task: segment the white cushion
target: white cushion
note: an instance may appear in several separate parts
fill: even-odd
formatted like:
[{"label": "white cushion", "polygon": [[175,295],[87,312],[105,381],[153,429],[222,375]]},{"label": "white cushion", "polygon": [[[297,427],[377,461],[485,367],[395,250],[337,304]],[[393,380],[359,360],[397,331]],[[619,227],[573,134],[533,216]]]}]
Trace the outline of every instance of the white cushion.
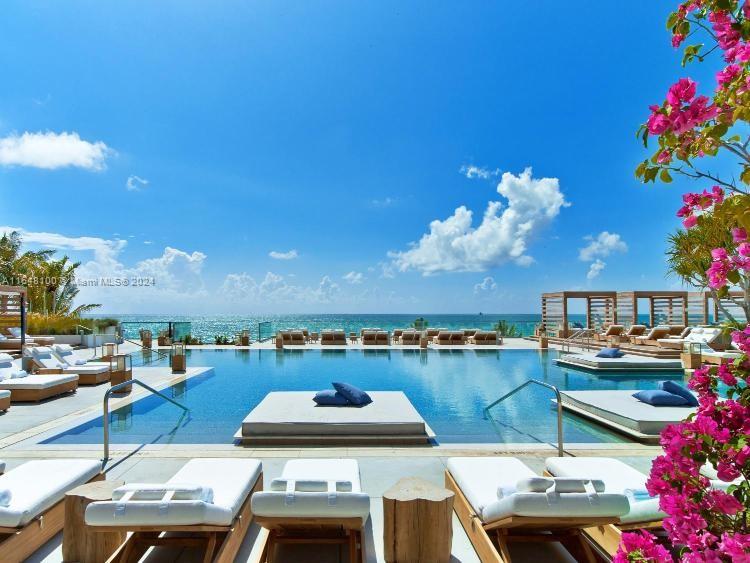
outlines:
[{"label": "white cushion", "polygon": [[16,338],[20,338],[21,336],[21,329],[18,327],[12,327],[7,329],[10,335]]},{"label": "white cushion", "polygon": [[511,486],[523,479],[535,477],[535,473],[518,459],[505,457],[474,457],[470,458],[448,458],[448,469],[459,487],[476,512],[485,523],[510,516],[548,517],[553,518],[572,515],[596,517],[619,516],[628,512],[628,500],[623,494],[560,493],[551,488],[549,492],[520,492],[498,499],[495,493],[500,487]]},{"label": "white cushion", "polygon": [[32,390],[41,389],[45,389],[78,380],[78,374],[59,374],[43,375],[33,374],[23,378],[3,379],[0,383],[0,389],[12,390],[15,389],[28,389]]},{"label": "white cushion", "polygon": [[189,483],[165,483],[161,484],[141,483],[130,483],[119,487],[112,492],[112,500],[118,501],[130,494],[129,498],[133,500],[162,500],[166,495],[170,495],[171,499],[176,500],[201,500],[209,503],[213,503],[213,491],[211,488]]},{"label": "white cushion", "polygon": [[[370,508],[370,498],[368,494],[361,492],[358,462],[352,459],[297,459],[288,461],[285,465],[280,480],[271,481],[275,489],[282,480],[286,482],[287,487],[284,491],[274,490],[255,493],[252,499],[252,512],[258,516],[275,517],[359,518],[364,522],[368,519]],[[308,491],[310,481],[325,482],[327,488],[323,491]],[[339,485],[344,482],[350,483],[350,491],[341,491]]]},{"label": "white cushion", "polygon": [[[606,492],[623,493],[627,490],[645,490],[647,476],[621,461],[615,458],[597,457],[551,457],[546,459],[545,463],[547,471],[553,475],[562,477],[593,478],[601,479],[604,483]],[[620,518],[621,523],[646,522],[660,520],[666,516],[658,509],[658,498],[636,502],[629,501],[630,509],[628,513]]]},{"label": "white cushion", "polygon": [[193,483],[213,490],[213,502],[209,503],[202,500],[172,500],[165,502],[157,500],[138,500],[94,502],[87,507],[85,515],[86,524],[94,526],[126,526],[150,525],[154,526],[187,525],[208,525],[227,526],[231,525],[247,497],[261,474],[261,462],[253,459],[232,459],[203,458],[189,460],[166,484],[174,484]]},{"label": "white cushion", "polygon": [[28,462],[0,476],[0,488],[7,488],[13,493],[9,506],[0,508],[0,527],[22,527],[62,499],[67,491],[87,482],[101,471],[101,463],[97,461],[74,459],[61,459],[57,460],[37,460]]},{"label": "white cushion", "polygon": [[10,355],[6,353],[0,353],[0,364],[12,363],[14,359],[13,356]]}]

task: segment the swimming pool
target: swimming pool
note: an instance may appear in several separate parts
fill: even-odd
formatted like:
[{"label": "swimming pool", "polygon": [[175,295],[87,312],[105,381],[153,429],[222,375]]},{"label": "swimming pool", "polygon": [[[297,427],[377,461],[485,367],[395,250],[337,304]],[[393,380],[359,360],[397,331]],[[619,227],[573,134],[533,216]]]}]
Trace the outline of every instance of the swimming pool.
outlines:
[{"label": "swimming pool", "polygon": [[[330,387],[331,381],[346,381],[368,390],[402,390],[434,431],[439,443],[556,443],[556,417],[549,390],[530,387],[494,409],[491,422],[483,419],[483,408],[529,378],[541,379],[564,390],[655,388],[657,381],[665,379],[681,380],[682,372],[663,373],[657,378],[628,373],[604,376],[556,366],[552,361],[557,355],[555,351],[519,350],[430,350],[189,350],[188,366],[213,366],[213,371],[189,379],[164,391],[191,409],[188,414],[152,394],[111,412],[111,442],[123,444],[230,444],[242,420],[268,392],[282,390],[316,390]],[[571,443],[619,442],[627,439],[567,413],[564,420],[565,441]],[[102,442],[102,422],[100,416],[41,442],[45,444],[90,444]]]}]

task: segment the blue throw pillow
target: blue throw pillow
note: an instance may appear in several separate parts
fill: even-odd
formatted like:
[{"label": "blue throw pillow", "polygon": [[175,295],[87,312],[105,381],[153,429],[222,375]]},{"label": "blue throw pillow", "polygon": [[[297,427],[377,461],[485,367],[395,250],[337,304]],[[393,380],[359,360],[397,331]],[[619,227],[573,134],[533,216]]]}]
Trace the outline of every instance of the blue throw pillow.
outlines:
[{"label": "blue throw pillow", "polygon": [[684,398],[689,406],[696,407],[699,405],[697,398],[688,389],[673,381],[667,380],[659,383],[658,388],[665,391]]},{"label": "blue throw pillow", "polygon": [[620,349],[616,348],[602,348],[596,355],[596,357],[607,358],[619,358],[625,355]]},{"label": "blue throw pillow", "polygon": [[653,406],[687,406],[688,404],[687,400],[683,397],[670,393],[666,391],[657,389],[658,390],[644,390],[634,393],[632,396],[640,401]]},{"label": "blue throw pillow", "polygon": [[345,396],[332,389],[328,390],[324,390],[317,392],[313,399],[316,404],[327,406],[345,406],[351,404]]},{"label": "blue throw pillow", "polygon": [[351,404],[359,406],[372,403],[371,397],[364,391],[356,387],[346,383],[334,382],[332,384],[336,391],[348,399]]}]

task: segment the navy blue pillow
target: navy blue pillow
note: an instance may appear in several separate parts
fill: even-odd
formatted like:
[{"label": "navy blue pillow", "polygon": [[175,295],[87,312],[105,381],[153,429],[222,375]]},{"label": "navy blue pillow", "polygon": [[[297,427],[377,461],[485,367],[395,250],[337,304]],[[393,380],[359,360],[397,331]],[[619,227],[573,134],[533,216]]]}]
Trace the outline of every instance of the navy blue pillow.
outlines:
[{"label": "navy blue pillow", "polygon": [[658,388],[665,391],[684,398],[689,406],[696,407],[699,405],[697,398],[688,389],[673,381],[667,380],[659,383]]},{"label": "navy blue pillow", "polygon": [[619,358],[625,355],[620,349],[616,348],[602,348],[596,355],[596,357],[607,358]]},{"label": "navy blue pillow", "polygon": [[644,390],[634,393],[632,396],[644,403],[655,406],[687,406],[688,404],[687,400],[683,397],[670,393],[666,391],[657,389],[658,390]]},{"label": "navy blue pillow", "polygon": [[345,406],[351,404],[345,396],[332,389],[328,390],[324,390],[317,392],[313,399],[316,404],[328,406]]},{"label": "navy blue pillow", "polygon": [[332,384],[336,391],[348,399],[351,404],[359,406],[368,404],[372,402],[371,397],[364,391],[356,387],[346,383],[334,382]]}]

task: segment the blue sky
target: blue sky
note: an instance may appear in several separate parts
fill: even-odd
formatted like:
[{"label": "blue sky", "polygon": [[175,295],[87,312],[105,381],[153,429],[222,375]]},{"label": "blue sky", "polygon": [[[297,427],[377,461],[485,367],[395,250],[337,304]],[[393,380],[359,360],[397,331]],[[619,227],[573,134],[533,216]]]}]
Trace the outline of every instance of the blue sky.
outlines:
[{"label": "blue sky", "polygon": [[690,183],[642,187],[632,172],[645,153],[634,135],[650,104],[661,102],[668,86],[683,74],[709,85],[711,68],[682,70],[663,23],[674,2],[594,3],[383,2],[129,2],[5,3],[0,35],[3,77],[0,104],[0,225],[22,229],[30,247],[53,246],[83,262],[81,277],[154,277],[156,288],[82,288],[81,299],[104,303],[103,312],[198,313],[302,312],[538,312],[540,292],[574,288],[647,289],[674,287],[678,281],[665,278],[665,235],[679,224],[673,214]]}]

